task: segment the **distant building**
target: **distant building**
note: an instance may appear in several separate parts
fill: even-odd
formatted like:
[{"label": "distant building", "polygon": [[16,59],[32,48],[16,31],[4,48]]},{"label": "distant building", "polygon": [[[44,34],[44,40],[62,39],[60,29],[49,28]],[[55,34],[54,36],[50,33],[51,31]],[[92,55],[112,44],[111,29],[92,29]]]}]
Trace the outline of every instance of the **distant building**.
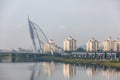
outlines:
[{"label": "distant building", "polygon": [[50,53],[51,51],[51,49],[54,53],[55,43],[53,40],[49,40],[49,43],[45,43],[44,46],[44,52],[46,53]]},{"label": "distant building", "polygon": [[54,52],[58,52],[58,46],[55,44],[54,40],[49,40],[49,43],[44,44],[44,52],[46,53],[50,53],[51,51]]},{"label": "distant building", "polygon": [[99,43],[98,41],[93,38],[89,40],[86,42],[86,51],[90,52],[89,51],[91,52],[96,51],[98,51]]},{"label": "distant building", "polygon": [[[32,53],[34,51],[30,49],[27,49],[19,48],[15,51],[21,53]],[[14,51],[13,50],[13,52],[14,52]]]},{"label": "distant building", "polygon": [[120,51],[120,39],[118,37],[117,39],[113,41],[113,51]]},{"label": "distant building", "polygon": [[107,39],[103,41],[103,51],[113,51],[113,41],[111,37],[108,37]]},{"label": "distant building", "polygon": [[64,52],[65,51],[76,51],[76,43],[77,41],[70,36],[71,37],[69,37],[66,39],[65,40],[63,43]]}]

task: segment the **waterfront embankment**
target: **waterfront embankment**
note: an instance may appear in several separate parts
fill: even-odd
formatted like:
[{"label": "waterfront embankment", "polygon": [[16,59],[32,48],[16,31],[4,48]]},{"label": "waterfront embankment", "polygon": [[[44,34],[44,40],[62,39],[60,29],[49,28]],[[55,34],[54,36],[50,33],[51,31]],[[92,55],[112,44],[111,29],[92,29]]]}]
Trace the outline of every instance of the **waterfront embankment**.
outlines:
[{"label": "waterfront embankment", "polygon": [[106,66],[111,67],[115,67],[120,68],[120,61],[112,60],[105,60],[91,59],[85,59],[71,58],[58,57],[52,56],[43,56],[38,59],[41,61],[51,61],[64,63],[75,64],[93,64]]},{"label": "waterfront embankment", "polygon": [[68,56],[62,55],[64,56],[60,55],[45,55],[41,54],[37,55],[31,54],[17,54],[11,55],[13,54],[9,55],[7,54],[5,55],[1,54],[0,57],[0,62],[37,62],[46,61],[51,62],[51,61],[63,63],[76,64],[90,64],[101,65],[111,67],[115,67],[120,68],[120,60],[115,60],[101,59],[93,58],[95,59],[91,58],[93,59],[85,58],[77,58],[72,56]]}]

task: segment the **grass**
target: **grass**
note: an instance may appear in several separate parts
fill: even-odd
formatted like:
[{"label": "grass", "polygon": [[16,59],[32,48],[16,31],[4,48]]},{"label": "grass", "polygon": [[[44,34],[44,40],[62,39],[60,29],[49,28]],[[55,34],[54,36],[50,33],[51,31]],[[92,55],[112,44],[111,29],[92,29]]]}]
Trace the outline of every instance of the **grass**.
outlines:
[{"label": "grass", "polygon": [[[117,61],[113,60],[115,61],[106,60],[102,61],[104,60],[101,61],[96,59],[83,59],[70,57],[60,56],[61,57],[55,56],[37,56],[34,60],[34,57],[31,57],[27,58],[23,56],[16,56],[18,57],[14,57],[16,58],[12,61],[17,62],[31,62],[38,61],[36,62],[45,61],[51,61],[64,63],[75,64],[94,64],[98,65],[96,64],[107,66],[120,68],[120,61]],[[2,58],[3,57],[0,57],[0,63]]]},{"label": "grass", "polygon": [[59,57],[49,56],[51,57],[47,56],[45,56],[38,59],[45,61],[43,60],[48,61],[52,61],[65,63],[76,64],[97,64],[107,66],[120,68],[120,61],[115,61],[105,60],[99,61],[101,60],[89,59],[85,59],[71,58],[67,58]]}]

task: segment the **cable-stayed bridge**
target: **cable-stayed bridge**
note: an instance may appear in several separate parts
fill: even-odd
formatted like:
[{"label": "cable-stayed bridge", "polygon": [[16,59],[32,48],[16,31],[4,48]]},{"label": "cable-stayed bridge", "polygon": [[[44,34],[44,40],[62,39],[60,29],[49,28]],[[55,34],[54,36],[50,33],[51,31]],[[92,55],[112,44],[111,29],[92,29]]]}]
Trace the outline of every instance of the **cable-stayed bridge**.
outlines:
[{"label": "cable-stayed bridge", "polygon": [[[43,49],[44,51],[44,46],[47,42],[48,46],[48,48],[49,46],[51,50],[51,54],[53,54],[52,48],[50,44],[49,45],[49,41],[47,37],[40,27],[35,23],[31,21],[30,20],[28,16],[28,21],[29,27],[31,38],[33,45],[33,49],[34,53],[44,53]],[[39,47],[39,52],[38,50]],[[38,48],[37,49],[37,47],[38,47]]]},{"label": "cable-stayed bridge", "polygon": [[[30,56],[34,56],[35,59],[36,56],[49,55],[53,55],[56,53],[53,51],[53,47],[54,48],[59,48],[55,46],[56,47],[54,47],[50,44],[49,40],[45,34],[39,26],[35,23],[29,19],[29,16],[28,18],[28,24],[30,35],[32,41],[33,47],[33,52],[29,53],[31,52],[26,53],[28,52],[24,53],[18,52],[0,52],[0,54],[4,55],[2,56],[6,55],[10,55],[14,56],[19,55],[28,57]],[[102,58],[106,58],[107,56],[111,58],[114,57],[114,58],[119,57],[120,59],[120,52],[72,52],[71,54],[69,53],[64,52],[61,48],[58,49],[61,49],[61,53],[59,54],[65,55],[69,55],[74,57],[83,58],[96,58],[94,57]],[[50,50],[50,52],[46,54],[44,51],[44,47],[47,43],[47,46]]]},{"label": "cable-stayed bridge", "polygon": [[[53,46],[50,42],[46,35],[45,34],[39,26],[35,23],[30,20],[28,16],[28,22],[30,34],[33,45],[33,52],[36,53],[44,54],[45,52],[44,51],[45,47],[49,48],[50,50],[50,52],[53,56],[54,52],[54,49],[59,50],[61,50],[62,53],[64,51],[59,47],[54,45],[54,48]],[[58,52],[57,50],[56,52]]]}]

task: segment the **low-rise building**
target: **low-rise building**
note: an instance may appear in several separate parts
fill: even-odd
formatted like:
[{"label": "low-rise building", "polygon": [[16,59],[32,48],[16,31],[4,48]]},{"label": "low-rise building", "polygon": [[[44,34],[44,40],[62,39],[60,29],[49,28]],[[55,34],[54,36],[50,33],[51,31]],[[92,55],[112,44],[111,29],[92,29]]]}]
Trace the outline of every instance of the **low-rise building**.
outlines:
[{"label": "low-rise building", "polygon": [[55,44],[54,40],[49,40],[49,43],[45,43],[44,46],[44,53],[50,53],[51,52],[56,53],[60,53],[61,51],[60,47],[57,47],[59,46]]},{"label": "low-rise building", "polygon": [[55,42],[53,40],[49,40],[49,43],[45,43],[44,46],[44,53],[49,53],[52,52],[50,51],[55,52],[56,48]]}]

